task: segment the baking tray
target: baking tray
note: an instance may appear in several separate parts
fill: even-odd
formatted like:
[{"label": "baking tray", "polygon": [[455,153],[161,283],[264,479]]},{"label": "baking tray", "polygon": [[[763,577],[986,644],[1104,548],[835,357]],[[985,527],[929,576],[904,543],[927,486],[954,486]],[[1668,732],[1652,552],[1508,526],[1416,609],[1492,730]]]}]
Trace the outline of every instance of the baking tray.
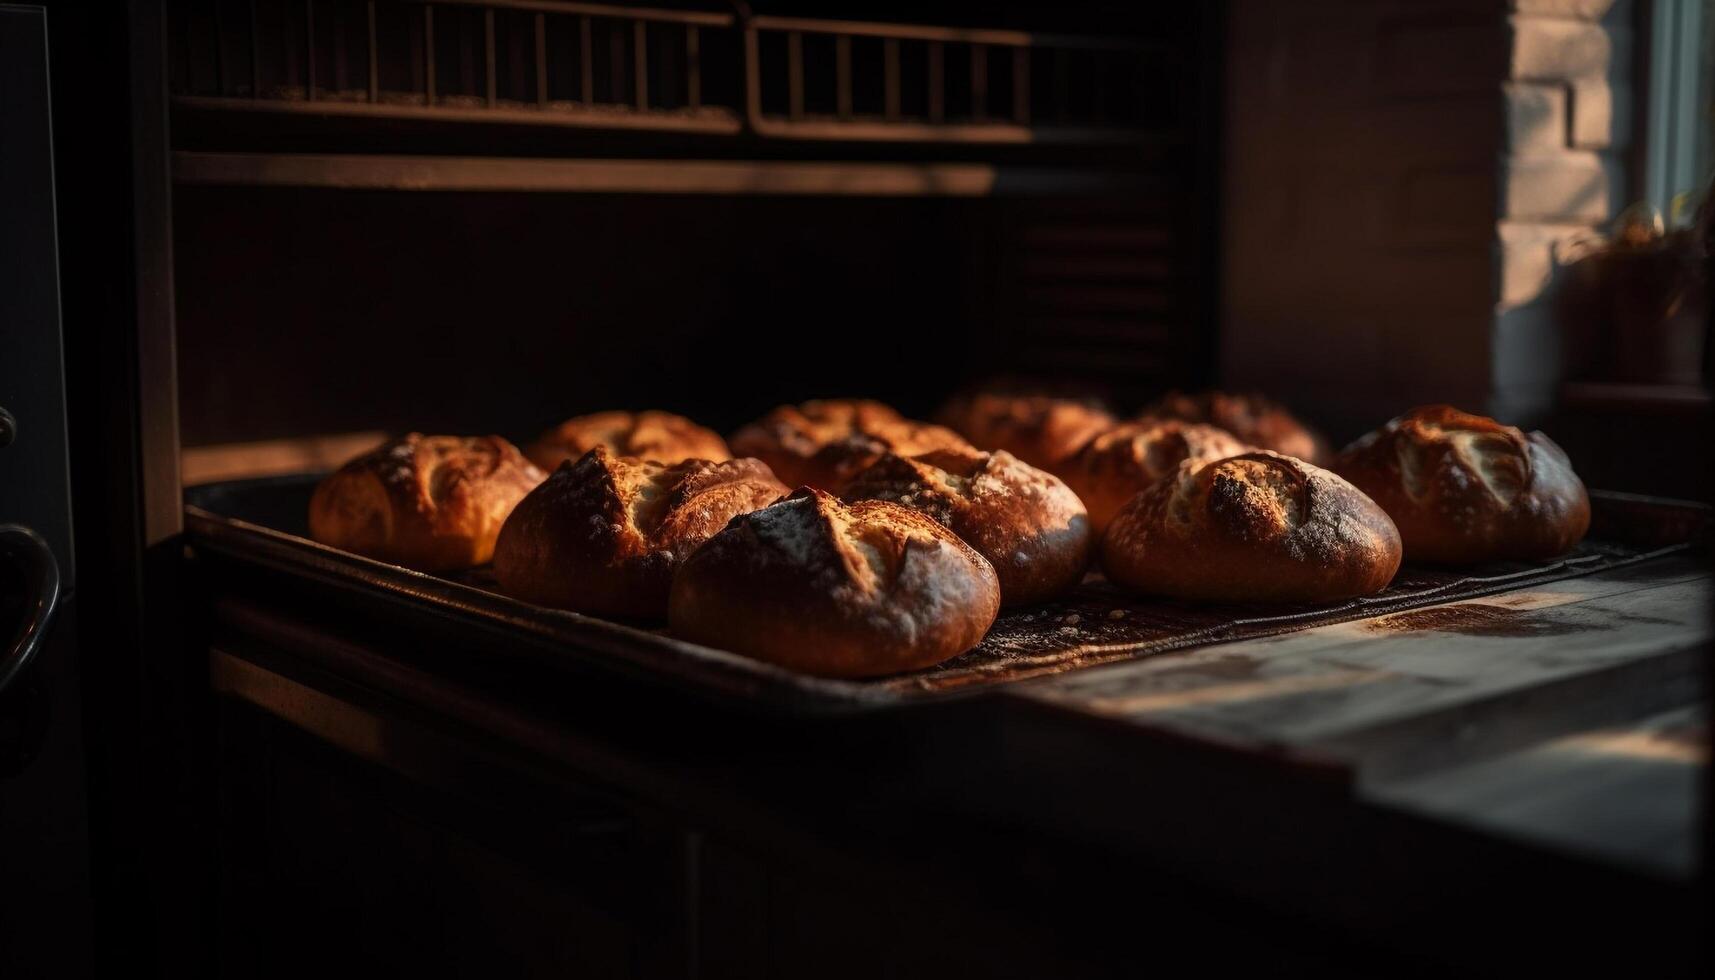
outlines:
[{"label": "baking tray", "polygon": [[931,669],[867,680],[819,679],[672,637],[663,624],[618,622],[530,605],[498,594],[486,567],[455,574],[426,574],[359,556],[310,541],[306,528],[308,501],[320,473],[210,483],[185,490],[187,540],[198,555],[269,569],[336,590],[349,602],[479,637],[486,655],[519,659],[585,675],[592,669],[628,674],[690,692],[791,711],[840,712],[904,705],[973,693],[1000,684],[1105,663],[1227,641],[1259,637],[1495,593],[1640,562],[1702,545],[1711,525],[1709,508],[1698,504],[1621,494],[1593,492],[1592,534],[1573,553],[1552,562],[1506,563],[1459,571],[1407,565],[1383,593],[1354,600],[1314,605],[1192,603],[1130,596],[1093,574],[1065,600],[1002,612],[981,646]]}]

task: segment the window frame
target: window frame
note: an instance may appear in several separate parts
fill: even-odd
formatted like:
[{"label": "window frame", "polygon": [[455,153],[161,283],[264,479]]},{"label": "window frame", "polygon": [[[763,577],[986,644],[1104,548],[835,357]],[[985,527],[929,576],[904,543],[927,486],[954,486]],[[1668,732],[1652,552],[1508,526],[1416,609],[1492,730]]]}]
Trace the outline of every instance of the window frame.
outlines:
[{"label": "window frame", "polygon": [[1670,227],[1691,221],[1691,208],[1676,216],[1673,212],[1673,199],[1682,192],[1700,192],[1708,175],[1698,172],[1698,130],[1701,115],[1699,66],[1704,29],[1715,29],[1715,23],[1705,24],[1703,0],[1648,0],[1646,25],[1648,44],[1644,66],[1645,96],[1641,197],[1653,206]]}]

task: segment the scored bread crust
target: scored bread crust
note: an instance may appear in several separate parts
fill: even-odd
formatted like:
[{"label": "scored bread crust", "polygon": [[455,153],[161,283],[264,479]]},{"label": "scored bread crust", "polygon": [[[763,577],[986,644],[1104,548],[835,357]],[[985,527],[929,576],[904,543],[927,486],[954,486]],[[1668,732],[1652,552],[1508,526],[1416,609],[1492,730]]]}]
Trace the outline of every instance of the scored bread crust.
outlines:
[{"label": "scored bread crust", "polygon": [[1140,492],[1172,474],[1182,461],[1205,462],[1239,454],[1254,449],[1223,429],[1211,425],[1168,419],[1145,419],[1115,426],[1095,436],[1055,470],[1087,506],[1094,533],[1101,534],[1121,508]]},{"label": "scored bread crust", "polygon": [[424,571],[442,571],[477,566],[490,560],[500,528],[516,504],[546,476],[503,437],[427,436],[412,432],[348,462],[317,485],[310,502],[308,527],[314,540],[358,554]]},{"label": "scored bread crust", "polygon": [[1373,593],[1385,588],[1399,568],[1402,549],[1398,530],[1380,507],[1341,477],[1296,458],[1258,450],[1209,463],[1182,462],[1173,475],[1136,496],[1113,520],[1102,539],[1102,565],[1111,582],[1142,593],[1215,601],[1327,602]]},{"label": "scored bread crust", "polygon": [[923,514],[886,501],[864,500],[847,506],[827,492],[805,487],[766,508],[736,518],[685,561],[674,578],[669,607],[670,629],[679,637],[813,675],[832,677],[878,676],[927,667],[963,653],[981,641],[999,609],[999,582],[990,564],[953,533]]},{"label": "scored bread crust", "polygon": [[956,534],[989,562],[998,576],[1003,606],[1042,602],[1066,592],[1081,581],[1093,551],[1093,537],[1084,504],[1061,480],[1002,451],[939,450],[913,457],[888,452],[848,482],[841,496],[848,502],[882,499],[924,513]]},{"label": "scored bread crust", "polygon": [[850,478],[888,450],[911,456],[937,449],[972,449],[960,435],[942,426],[906,419],[890,407],[875,401],[856,399],[829,399],[777,407],[762,418],[743,427],[730,440],[734,452],[764,460],[783,481],[793,486],[811,486],[835,493]]},{"label": "scored bread crust", "polygon": [[1080,401],[1050,397],[980,393],[951,400],[936,416],[936,421],[964,436],[973,446],[990,451],[1005,450],[1028,465],[1049,470],[1078,450],[1087,440],[1116,423],[1111,413]]},{"label": "scored bread crust", "polygon": [[1570,550],[1587,532],[1591,513],[1587,491],[1561,448],[1540,432],[1529,433],[1442,404],[1415,408],[1350,444],[1335,462],[1335,470],[1376,500],[1399,526],[1408,559],[1432,563],[1467,564],[1499,560],[1533,560],[1557,556]]},{"label": "scored bread crust", "polygon": [[1331,455],[1323,438],[1304,425],[1281,405],[1259,394],[1206,391],[1195,395],[1172,391],[1140,413],[1139,418],[1161,418],[1203,423],[1222,428],[1250,446],[1291,456],[1319,465],[1325,465]]},{"label": "scored bread crust", "polygon": [[736,515],[763,507],[788,492],[760,461],[749,459],[721,461],[687,460],[672,464],[615,455],[599,445],[575,462],[566,462],[518,505],[500,532],[494,553],[494,572],[503,592],[540,605],[625,618],[663,618],[673,572],[692,552]]},{"label": "scored bread crust", "polygon": [[727,445],[719,434],[677,414],[651,410],[641,412],[607,411],[571,418],[543,434],[526,448],[526,456],[549,473],[565,461],[579,459],[597,446],[604,446],[615,454],[672,463],[687,459],[726,460],[732,458]]}]

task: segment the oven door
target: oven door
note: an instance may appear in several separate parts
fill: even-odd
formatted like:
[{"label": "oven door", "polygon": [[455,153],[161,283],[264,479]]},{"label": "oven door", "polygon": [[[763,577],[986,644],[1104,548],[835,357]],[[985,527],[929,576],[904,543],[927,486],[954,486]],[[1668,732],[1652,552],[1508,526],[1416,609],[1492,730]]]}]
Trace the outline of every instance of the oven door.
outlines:
[{"label": "oven door", "polygon": [[83,976],[92,970],[88,815],[79,687],[71,615],[71,521],[49,109],[45,11],[40,7],[0,6],[0,216],[0,393],[0,884],[0,976]]}]

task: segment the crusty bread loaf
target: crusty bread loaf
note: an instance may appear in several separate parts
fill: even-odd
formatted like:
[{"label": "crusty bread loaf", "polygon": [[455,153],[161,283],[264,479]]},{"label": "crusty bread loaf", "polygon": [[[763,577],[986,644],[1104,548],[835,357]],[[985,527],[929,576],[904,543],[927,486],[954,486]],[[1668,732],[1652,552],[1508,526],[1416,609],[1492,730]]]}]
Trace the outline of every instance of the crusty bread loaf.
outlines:
[{"label": "crusty bread loaf", "polygon": [[1528,433],[1442,404],[1416,408],[1355,441],[1339,455],[1335,470],[1373,498],[1399,526],[1408,560],[1440,563],[1464,564],[1507,559],[1526,560],[1549,558],[1570,550],[1586,533],[1590,520],[1589,496],[1562,449],[1540,432]]},{"label": "crusty bread loaf", "polygon": [[684,562],[672,584],[669,618],[672,633],[684,639],[736,652],[805,673],[836,678],[883,675],[931,666],[976,646],[998,613],[999,584],[990,564],[949,530],[923,514],[885,501],[867,500],[847,506],[825,492],[803,487],[785,500],[735,519]]},{"label": "crusty bread loaf", "polygon": [[664,618],[672,575],[680,563],[735,516],[764,506],[788,492],[759,460],[749,459],[723,461],[687,460],[672,464],[615,455],[599,445],[577,461],[565,463],[520,502],[500,532],[493,557],[495,578],[506,593],[537,604],[596,614],[632,618]]},{"label": "crusty bread loaf", "polygon": [[1377,592],[1387,586],[1401,563],[1401,542],[1396,526],[1374,502],[1337,475],[1289,456],[1259,450],[1212,462],[1183,462],[1172,476],[1135,497],[1113,520],[1102,539],[1102,565],[1110,581],[1142,593],[1200,600],[1326,602]]},{"label": "crusty bread loaf", "polygon": [[1002,605],[1015,605],[1046,601],[1079,584],[1091,557],[1093,538],[1084,505],[1057,477],[1022,462],[1005,451],[939,450],[913,457],[887,453],[847,483],[842,495],[847,501],[884,500],[924,513],[955,533],[991,563],[999,579]]},{"label": "crusty bread loaf", "polygon": [[309,508],[309,532],[317,542],[427,572],[464,568],[488,562],[498,532],[515,505],[544,479],[544,473],[525,459],[516,447],[498,436],[475,437],[431,436],[411,433],[348,462],[316,487]]},{"label": "crusty bread loaf", "polygon": [[987,451],[1005,451],[1033,467],[1050,470],[1079,449],[1090,438],[1116,423],[1108,412],[1084,402],[1052,397],[980,393],[953,399],[937,414],[936,421],[964,436],[971,444]]},{"label": "crusty bread loaf", "polygon": [[579,459],[596,446],[603,446],[615,454],[672,463],[687,459],[725,460],[731,458],[727,445],[720,435],[680,415],[653,410],[635,413],[626,411],[606,411],[572,418],[551,429],[527,447],[526,454],[547,472],[552,472],[562,461]]},{"label": "crusty bread loaf", "polygon": [[1204,462],[1235,455],[1253,449],[1226,431],[1210,425],[1172,420],[1145,419],[1112,427],[1094,436],[1056,470],[1087,506],[1095,534],[1100,535],[1120,509],[1138,493],[1173,473],[1182,461]]},{"label": "crusty bread loaf", "polygon": [[908,455],[949,448],[972,448],[956,433],[941,426],[905,419],[890,407],[874,401],[838,399],[780,406],[732,435],[732,451],[764,460],[783,481],[794,486],[810,486],[834,492],[849,478],[889,450]]},{"label": "crusty bread loaf", "polygon": [[1326,463],[1329,453],[1324,440],[1304,425],[1282,406],[1259,394],[1236,394],[1214,391],[1191,395],[1173,391],[1140,413],[1140,418],[1167,418],[1209,424],[1224,429],[1248,445],[1296,457],[1320,465]]}]

